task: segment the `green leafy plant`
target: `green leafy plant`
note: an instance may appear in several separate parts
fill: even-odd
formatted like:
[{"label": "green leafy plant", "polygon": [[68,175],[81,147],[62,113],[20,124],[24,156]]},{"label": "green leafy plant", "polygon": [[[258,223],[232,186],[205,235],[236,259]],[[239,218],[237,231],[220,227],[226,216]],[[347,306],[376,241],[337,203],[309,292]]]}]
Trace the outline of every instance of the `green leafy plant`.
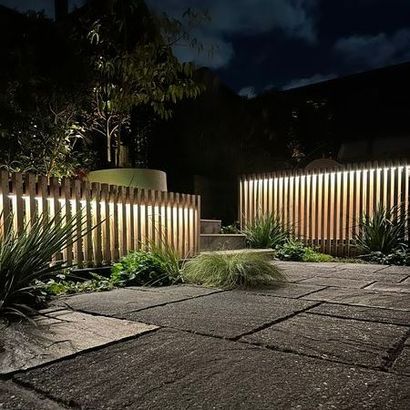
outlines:
[{"label": "green leafy plant", "polygon": [[[19,234],[15,232],[9,219],[3,226],[3,234],[0,238],[0,315],[26,317],[45,303],[44,295],[36,284],[34,280],[45,280],[56,276],[66,264],[63,260],[51,263],[53,255],[64,250],[69,244],[73,244],[85,233],[84,220],[81,215],[74,215],[63,222],[58,215],[49,220],[42,214],[40,217],[24,227],[23,231]],[[77,224],[79,220],[82,228],[77,232]]]},{"label": "green leafy plant", "polygon": [[388,209],[379,204],[372,215],[363,214],[359,223],[359,231],[355,238],[355,242],[358,249],[364,256],[369,255],[375,252],[379,252],[384,255],[392,254],[399,250],[408,247],[405,235],[408,218],[407,214],[401,208],[396,206]]},{"label": "green leafy plant", "polygon": [[264,214],[254,219],[252,223],[248,224],[242,232],[246,235],[248,245],[252,248],[274,248],[284,243],[291,234],[291,229],[283,223],[280,217],[274,214]]},{"label": "green leafy plant", "polygon": [[163,286],[173,284],[179,280],[179,267],[177,272],[175,256],[168,251],[155,248],[152,252],[148,251],[135,251],[122,258],[120,262],[114,265],[112,271],[111,278],[114,284],[118,286]]},{"label": "green leafy plant", "polygon": [[239,222],[235,222],[235,223],[226,226],[222,226],[221,231],[222,234],[239,234],[241,233],[240,229]]},{"label": "green leafy plant", "polygon": [[288,240],[286,243],[277,248],[277,257],[281,260],[287,261],[320,262],[328,262],[333,260],[332,256],[318,252],[314,249],[310,247],[305,246],[302,242],[295,240]]},{"label": "green leafy plant", "polygon": [[35,282],[39,289],[49,296],[57,296],[88,292],[98,292],[111,290],[116,287],[112,279],[101,276],[95,273],[91,273],[93,279],[85,280],[77,280],[69,275],[64,274],[60,274],[56,277],[45,282],[39,281]]},{"label": "green leafy plant", "polygon": [[367,262],[380,264],[387,265],[395,265],[410,266],[410,253],[407,247],[401,247],[386,255],[381,252],[372,252],[369,254],[361,256],[363,257],[361,258]]},{"label": "green leafy plant", "polygon": [[242,253],[216,253],[202,254],[192,259],[185,264],[182,273],[183,280],[188,283],[192,283],[212,287],[218,287],[226,289],[239,288],[247,288],[267,286],[284,279],[284,276],[276,266],[267,260],[264,256],[248,252]]}]

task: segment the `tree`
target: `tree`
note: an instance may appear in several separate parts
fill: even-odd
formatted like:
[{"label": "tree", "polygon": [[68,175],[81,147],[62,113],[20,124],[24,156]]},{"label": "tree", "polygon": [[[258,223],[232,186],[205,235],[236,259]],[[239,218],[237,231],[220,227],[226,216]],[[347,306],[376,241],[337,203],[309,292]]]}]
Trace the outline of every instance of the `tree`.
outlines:
[{"label": "tree", "polygon": [[10,14],[10,24],[0,28],[0,38],[6,38],[5,42],[0,41],[5,58],[0,61],[0,141],[2,148],[0,152],[0,166],[11,171],[30,172],[48,176],[73,176],[89,165],[91,156],[85,148],[86,144],[81,134],[77,132],[77,118],[80,111],[83,98],[80,92],[83,88],[82,77],[82,65],[77,56],[73,51],[74,46],[64,31],[40,13],[30,13],[26,15]]},{"label": "tree", "polygon": [[[131,122],[132,112],[168,119],[172,116],[173,105],[185,98],[196,98],[203,88],[193,80],[193,65],[180,63],[173,54],[172,47],[178,39],[187,39],[189,34],[184,31],[181,23],[166,16],[154,16],[148,10],[144,2],[140,0],[113,0],[97,6],[92,1],[88,14],[82,19],[83,55],[88,59],[91,72],[89,107],[84,113],[81,123],[84,135],[88,138],[98,135],[105,139],[105,163],[109,166],[121,166],[127,164],[130,156],[124,148],[127,137],[132,131]],[[185,16],[195,17],[189,10]]]}]

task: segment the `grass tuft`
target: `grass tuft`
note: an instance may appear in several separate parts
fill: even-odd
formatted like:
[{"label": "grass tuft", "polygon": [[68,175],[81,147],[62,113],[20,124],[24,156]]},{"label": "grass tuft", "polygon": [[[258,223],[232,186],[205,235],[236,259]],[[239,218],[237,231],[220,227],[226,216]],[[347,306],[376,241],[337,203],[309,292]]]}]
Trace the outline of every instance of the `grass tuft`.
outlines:
[{"label": "grass tuft", "polygon": [[202,254],[187,262],[184,267],[182,273],[183,280],[188,283],[192,283],[209,287],[217,287],[225,289],[242,288],[254,288],[268,286],[274,284],[275,282],[284,280],[284,276],[278,268],[266,259],[266,257],[255,253],[216,253]]},{"label": "grass tuft", "polygon": [[288,238],[291,234],[291,229],[284,225],[280,217],[274,214],[264,214],[256,218],[242,230],[246,237],[248,245],[252,248],[263,249],[274,248],[285,243]]}]

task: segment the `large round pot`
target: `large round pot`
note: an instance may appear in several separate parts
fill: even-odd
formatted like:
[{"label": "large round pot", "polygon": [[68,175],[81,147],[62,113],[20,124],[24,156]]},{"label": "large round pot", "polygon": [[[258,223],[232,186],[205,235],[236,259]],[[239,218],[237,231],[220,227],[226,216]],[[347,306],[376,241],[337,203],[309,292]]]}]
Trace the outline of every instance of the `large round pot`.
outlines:
[{"label": "large round pot", "polygon": [[92,171],[87,175],[87,179],[91,182],[95,182],[107,184],[141,188],[162,191],[167,191],[167,177],[165,172],[158,170],[138,168],[119,168],[117,169],[107,169]]}]

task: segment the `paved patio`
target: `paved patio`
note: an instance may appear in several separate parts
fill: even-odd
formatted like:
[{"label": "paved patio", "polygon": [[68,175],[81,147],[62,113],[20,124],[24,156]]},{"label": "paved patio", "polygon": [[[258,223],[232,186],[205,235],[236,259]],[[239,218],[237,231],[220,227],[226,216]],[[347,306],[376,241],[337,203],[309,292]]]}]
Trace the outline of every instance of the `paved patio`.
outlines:
[{"label": "paved patio", "polygon": [[[52,325],[61,316],[68,318],[55,334],[53,342],[15,360],[0,350],[0,357],[7,357],[8,371],[4,371],[0,385],[0,408],[48,409],[75,408],[93,409],[236,408],[259,409],[365,408],[386,409],[410,409],[410,268],[329,263],[323,264],[280,263],[290,283],[270,289],[250,291],[225,291],[188,286],[153,289],[130,288],[101,293],[79,295],[56,300],[50,312]],[[67,343],[64,337],[70,338],[70,347],[56,351],[54,345]],[[83,339],[75,335],[77,331],[85,332]],[[10,329],[9,340],[14,337]]]}]

